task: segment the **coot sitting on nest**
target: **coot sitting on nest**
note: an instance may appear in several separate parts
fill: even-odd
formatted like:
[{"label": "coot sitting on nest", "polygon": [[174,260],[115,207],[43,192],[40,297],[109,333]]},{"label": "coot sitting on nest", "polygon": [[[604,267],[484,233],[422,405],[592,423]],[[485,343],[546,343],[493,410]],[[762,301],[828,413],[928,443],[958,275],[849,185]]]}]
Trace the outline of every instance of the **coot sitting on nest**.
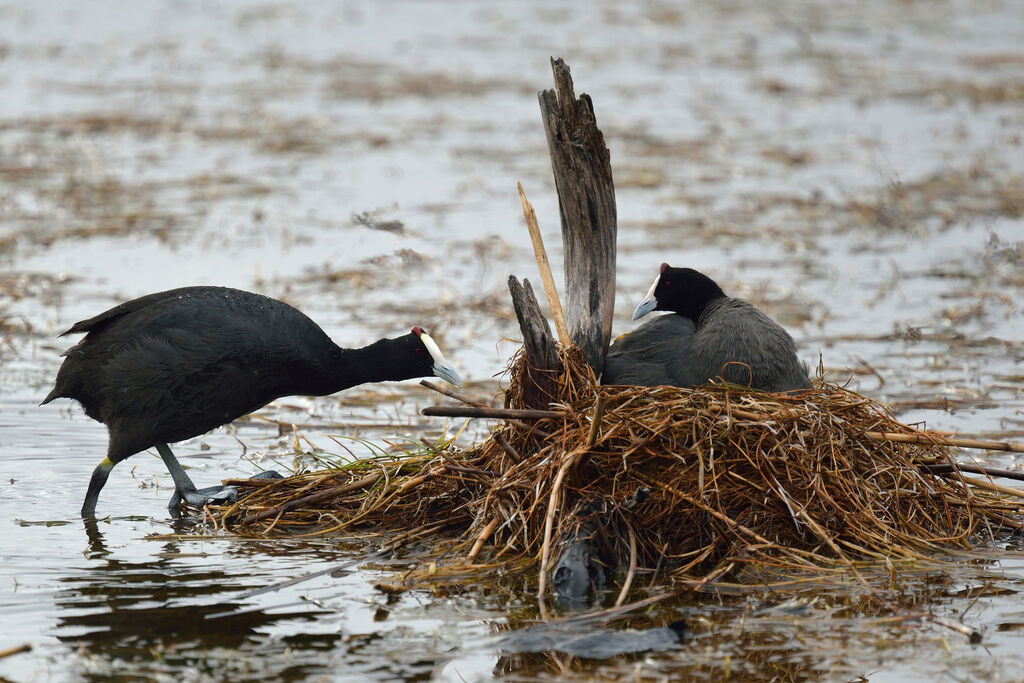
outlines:
[{"label": "coot sitting on nest", "polygon": [[602,379],[603,384],[622,384],[646,386],[669,385],[684,387],[698,386],[716,377],[722,377],[729,382],[769,392],[784,392],[811,388],[806,366],[798,359],[793,339],[781,326],[748,302],[727,296],[712,279],[693,269],[672,267],[662,263],[660,272],[643,301],[636,308],[632,319],[637,320],[653,310],[674,312],[651,321],[617,340],[609,350]]},{"label": "coot sitting on nest", "polygon": [[93,471],[81,513],[83,517],[94,517],[98,496],[113,466],[132,455],[155,445],[176,485],[170,506],[175,509],[183,498],[195,505],[233,499],[233,487],[213,487],[197,490],[167,445],[197,436],[258,409],[277,398],[293,395],[326,395],[367,382],[410,379],[434,374],[456,385],[461,379],[422,327],[396,339],[382,339],[364,348],[347,349],[336,346],[317,324],[292,306],[265,296],[229,288],[200,286],[155,293],[121,304],[90,319],[78,322],[62,335],[86,332],[86,336],[67,352],[53,388],[42,404],[62,396],[80,401],[87,415],[107,425],[109,433],[108,454]]}]

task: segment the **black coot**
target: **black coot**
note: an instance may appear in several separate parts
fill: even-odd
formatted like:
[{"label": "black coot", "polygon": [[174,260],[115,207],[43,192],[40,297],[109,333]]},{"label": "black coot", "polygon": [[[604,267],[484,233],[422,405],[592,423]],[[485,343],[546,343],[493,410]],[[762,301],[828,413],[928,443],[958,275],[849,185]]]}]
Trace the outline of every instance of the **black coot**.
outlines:
[{"label": "black coot", "polygon": [[66,352],[53,389],[42,403],[62,396],[80,401],[87,415],[107,425],[109,433],[108,453],[93,472],[81,513],[84,518],[94,516],[97,499],[114,464],[155,445],[176,484],[171,506],[176,507],[182,497],[194,504],[232,498],[233,490],[214,487],[197,491],[167,445],[199,435],[258,409],[277,398],[292,395],[326,395],[367,382],[410,379],[434,374],[456,385],[461,381],[434,341],[420,327],[397,339],[383,339],[360,349],[339,348],[310,318],[291,306],[266,296],[228,288],[203,286],[182,288],[143,296],[76,324],[63,334],[86,333],[86,337]]},{"label": "black coot", "polygon": [[637,320],[653,310],[673,311],[676,315],[665,315],[647,323],[616,341],[609,350],[602,381],[606,384],[697,386],[717,377],[722,377],[729,382],[771,392],[782,392],[812,388],[806,366],[798,359],[793,339],[781,326],[748,302],[727,296],[713,280],[693,269],[672,267],[662,263],[660,272],[645,298],[636,308],[632,319]]}]

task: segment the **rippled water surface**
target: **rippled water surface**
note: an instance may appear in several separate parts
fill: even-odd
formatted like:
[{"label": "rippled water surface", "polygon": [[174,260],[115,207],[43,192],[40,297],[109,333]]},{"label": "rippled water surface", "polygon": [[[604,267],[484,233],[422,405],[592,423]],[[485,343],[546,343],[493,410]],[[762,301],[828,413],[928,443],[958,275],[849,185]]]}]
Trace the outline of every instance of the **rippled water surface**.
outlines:
[{"label": "rippled water surface", "polygon": [[[618,333],[630,329],[629,316],[662,261],[700,268],[734,294],[755,301],[791,330],[806,361],[822,361],[830,378],[893,404],[902,420],[960,433],[1024,441],[1024,12],[1013,2],[560,3],[378,2],[267,4],[176,1],[144,3],[2,3],[0,11],[0,650],[29,643],[33,650],[0,658],[0,678],[18,681],[146,678],[176,680],[668,679],[860,680],[1023,679],[1024,564],[1015,547],[986,548],[955,570],[906,574],[894,581],[894,596],[984,630],[983,645],[918,622],[877,622],[869,609],[854,609],[856,585],[817,586],[786,594],[681,601],[657,608],[643,626],[686,619],[693,634],[679,647],[608,659],[503,652],[497,632],[533,623],[532,597],[480,588],[384,594],[373,584],[391,581],[411,558],[372,559],[281,590],[246,597],[245,592],[362,557],[371,550],[360,538],[291,542],[201,537],[168,515],[169,478],[156,454],[139,454],[115,469],[99,502],[100,523],[84,525],[78,514],[89,474],[106,450],[106,430],[65,399],[39,408],[70,340],[55,338],[73,322],[140,294],[191,284],[223,284],[281,297],[310,314],[339,344],[356,345],[426,326],[469,381],[466,393],[491,398],[518,333],[504,284],[509,273],[537,278],[514,187],[521,180],[537,210],[556,269],[560,260],[555,196],[535,91],[552,86],[548,56],[565,57],[580,91],[591,94],[612,155],[619,212]],[[174,447],[199,485],[292,463],[296,445],[343,453],[342,445],[437,437],[447,425],[418,414],[435,396],[412,382],[276,402],[253,417]],[[981,460],[1015,469],[1017,457],[980,453]],[[578,626],[581,636],[624,624]],[[487,425],[460,437],[469,444]]]}]

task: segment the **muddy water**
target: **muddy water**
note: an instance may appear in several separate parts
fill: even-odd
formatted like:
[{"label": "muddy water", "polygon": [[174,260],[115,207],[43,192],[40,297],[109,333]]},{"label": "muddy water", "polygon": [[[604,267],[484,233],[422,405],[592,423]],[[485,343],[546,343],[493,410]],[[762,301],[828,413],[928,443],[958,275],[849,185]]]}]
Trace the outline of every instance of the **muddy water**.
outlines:
[{"label": "muddy water", "polygon": [[[213,3],[0,3],[0,529],[0,649],[29,643],[33,651],[0,659],[0,677],[20,681],[142,677],[171,680],[466,679],[739,677],[790,680],[1020,679],[1023,561],[1013,548],[987,548],[956,571],[901,576],[889,596],[983,628],[985,646],[917,624],[877,624],[868,610],[848,609],[855,586],[821,586],[788,594],[673,604],[645,624],[687,619],[695,635],[680,649],[608,660],[501,654],[492,637],[497,629],[530,621],[530,606],[517,596],[474,591],[455,596],[413,591],[392,599],[370,588],[403,560],[364,564],[278,591],[239,599],[244,591],[343,563],[365,549],[357,538],[293,544],[199,537],[167,515],[168,478],[155,454],[140,454],[115,470],[99,504],[106,519],[88,528],[77,517],[88,474],[105,451],[106,431],[66,401],[39,408],[68,342],[54,337],[73,322],[140,293],[191,284],[220,284],[261,291],[302,307],[342,344],[357,345],[422,324],[434,334],[481,398],[491,397],[517,332],[503,284],[509,273],[535,273],[514,189],[520,179],[538,210],[554,262],[559,262],[555,201],[534,92],[550,85],[549,54],[570,62],[580,90],[592,94],[612,154],[620,213],[618,332],[629,330],[629,316],[661,261],[698,267],[786,323],[812,366],[820,357],[830,378],[893,403],[903,420],[966,434],[1024,438],[1024,179],[1024,17],[1012,3],[773,3],[767,6],[525,2],[492,6],[443,2],[252,4]],[[199,485],[269,467],[291,468],[298,449],[366,452],[357,440],[436,438],[446,425],[417,415],[434,397],[410,382],[319,399],[286,399],[248,420],[176,447]],[[1013,456],[980,455],[984,461],[1015,468]],[[301,424],[299,440],[276,423]]]}]

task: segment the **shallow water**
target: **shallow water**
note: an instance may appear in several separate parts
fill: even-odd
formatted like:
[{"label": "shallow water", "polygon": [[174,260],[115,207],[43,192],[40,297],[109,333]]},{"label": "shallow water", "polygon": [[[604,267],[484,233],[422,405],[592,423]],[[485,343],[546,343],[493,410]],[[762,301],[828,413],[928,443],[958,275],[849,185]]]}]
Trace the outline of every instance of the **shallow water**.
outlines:
[{"label": "shallow water", "polygon": [[[857,588],[830,585],[784,595],[685,601],[660,608],[646,625],[686,618],[694,635],[676,650],[602,660],[502,654],[492,635],[534,619],[530,598],[478,590],[452,595],[413,590],[392,598],[371,588],[404,562],[368,563],[283,590],[239,600],[241,592],[345,562],[367,550],[357,538],[298,543],[194,538],[165,512],[169,480],[156,454],[140,454],[115,469],[98,505],[110,517],[90,529],[77,517],[87,478],[107,447],[105,429],[66,400],[40,407],[69,341],[55,337],[72,323],[127,298],[185,284],[220,284],[260,291],[298,305],[342,344],[357,345],[424,325],[470,381],[466,393],[491,398],[518,333],[504,286],[510,272],[538,281],[514,186],[521,180],[538,213],[556,270],[560,261],[556,201],[534,92],[551,86],[548,55],[565,57],[581,92],[591,93],[613,158],[620,220],[617,335],[663,260],[707,271],[730,293],[755,301],[790,329],[810,365],[821,358],[830,378],[893,404],[902,420],[971,435],[1024,440],[1024,152],[1024,17],[1012,3],[694,3],[518,3],[488,6],[450,1],[280,5],[177,1],[152,4],[0,3],[0,529],[0,650],[29,642],[33,651],[0,659],[0,677],[20,681],[143,677],[172,680],[439,679],[663,678],[829,680],[1019,679],[1023,560],[997,547],[949,572],[905,576],[892,594],[985,630],[984,645],[970,646],[959,634],[915,623],[876,625],[870,611],[845,608]],[[417,414],[435,396],[410,382],[315,399],[286,399],[260,412],[262,418],[302,425],[299,446],[341,453],[361,440],[437,438],[446,424]],[[200,485],[294,462],[291,430],[257,418],[180,444],[175,449]],[[1013,468],[1017,457],[979,454],[982,460]],[[207,619],[233,605],[235,615]]]}]

